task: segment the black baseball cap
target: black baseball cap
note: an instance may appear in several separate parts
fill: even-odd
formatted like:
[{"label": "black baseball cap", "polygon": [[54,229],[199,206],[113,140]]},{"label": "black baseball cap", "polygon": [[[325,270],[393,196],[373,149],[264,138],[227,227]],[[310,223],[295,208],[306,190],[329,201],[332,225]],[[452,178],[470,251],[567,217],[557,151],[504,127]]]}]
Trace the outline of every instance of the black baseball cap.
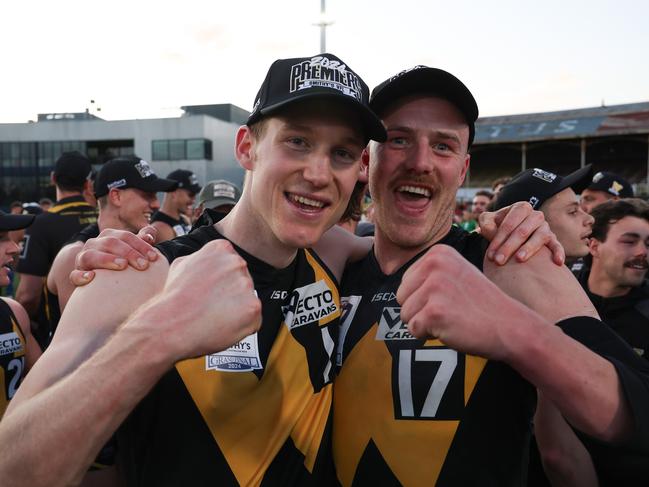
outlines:
[{"label": "black baseball cap", "polygon": [[267,116],[274,114],[279,110],[300,101],[317,98],[342,101],[357,112],[360,117],[366,138],[381,142],[385,141],[387,136],[382,122],[369,107],[369,89],[365,82],[345,63],[333,54],[324,53],[317,56],[276,60],[270,67],[258,93],[251,113],[247,122],[249,126]]},{"label": "black baseball cap", "polygon": [[0,211],[0,231],[4,232],[23,229],[31,225],[35,219],[35,215],[27,214],[22,214],[18,215],[12,214],[8,214]]},{"label": "black baseball cap", "polygon": [[519,201],[525,201],[530,203],[534,209],[539,209],[543,203],[556,194],[567,188],[572,188],[578,194],[585,189],[591,180],[592,166],[588,165],[564,177],[538,168],[529,169],[519,173],[502,189],[495,203],[495,209],[500,209]]},{"label": "black baseball cap", "polygon": [[455,76],[441,69],[419,65],[412,68],[402,71],[381,83],[373,89],[370,99],[370,106],[374,112],[381,116],[387,107],[396,100],[406,96],[420,94],[428,94],[445,99],[454,104],[464,116],[469,128],[469,137],[468,146],[470,147],[474,139],[475,133],[475,123],[479,113],[477,103],[468,88]]},{"label": "black baseball cap", "polygon": [[141,159],[135,156],[126,156],[112,159],[104,164],[99,171],[94,182],[95,197],[100,197],[109,193],[110,189],[117,188],[121,189],[134,188],[147,192],[167,192],[175,190],[177,186],[178,182],[169,179],[159,178],[150,167],[147,161]]},{"label": "black baseball cap", "polygon": [[64,186],[81,187],[90,176],[92,169],[90,160],[84,155],[76,150],[71,152],[64,152],[55,163],[54,176],[56,183]]},{"label": "black baseball cap", "polygon": [[630,198],[634,197],[634,192],[630,184],[623,178],[616,174],[611,172],[598,172],[593,176],[592,180],[586,189],[606,192],[614,196],[622,198]]},{"label": "black baseball cap", "polygon": [[195,195],[201,191],[201,187],[198,183],[196,175],[191,171],[182,169],[178,169],[173,171],[167,175],[167,179],[175,180],[178,183],[177,188],[181,188],[186,189]]}]

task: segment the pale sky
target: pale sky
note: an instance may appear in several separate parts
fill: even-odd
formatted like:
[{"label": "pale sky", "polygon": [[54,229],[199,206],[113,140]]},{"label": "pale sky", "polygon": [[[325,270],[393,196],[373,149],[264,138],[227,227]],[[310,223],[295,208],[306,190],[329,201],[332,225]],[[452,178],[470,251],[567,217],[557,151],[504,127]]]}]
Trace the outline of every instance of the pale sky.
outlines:
[{"label": "pale sky", "polygon": [[[138,0],[84,1],[20,0],[0,3],[0,122],[25,122],[44,112],[83,112],[93,98],[101,109],[99,116],[108,120],[178,116],[182,105],[232,103],[248,110],[271,62],[278,58],[309,56],[319,53],[319,29],[311,25],[319,20],[320,0],[218,0],[148,1]],[[443,2],[436,0],[327,0],[327,17],[335,22],[327,31],[327,50],[339,56],[366,81],[370,88],[403,69],[423,64],[448,70],[464,81],[476,97],[482,116],[557,110],[615,104],[649,101],[649,2],[638,0],[547,0],[540,2],[505,0],[458,0]]]}]

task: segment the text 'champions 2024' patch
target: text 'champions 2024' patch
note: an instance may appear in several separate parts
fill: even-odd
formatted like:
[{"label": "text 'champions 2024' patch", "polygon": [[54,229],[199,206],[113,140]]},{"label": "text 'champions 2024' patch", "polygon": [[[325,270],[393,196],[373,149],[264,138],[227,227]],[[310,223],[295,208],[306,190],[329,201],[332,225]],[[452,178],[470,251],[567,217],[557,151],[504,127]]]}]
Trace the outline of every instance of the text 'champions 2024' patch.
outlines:
[{"label": "text 'champions 2024' patch", "polygon": [[257,333],[254,333],[221,352],[205,356],[206,362],[206,370],[214,370],[232,372],[244,372],[261,369],[263,368],[260,358],[258,344]]},{"label": "text 'champions 2024' patch", "polygon": [[338,313],[338,306],[335,301],[333,293],[324,280],[320,280],[316,282],[294,290],[292,292],[287,305],[283,306],[284,320],[286,325],[290,330],[328,318]]}]

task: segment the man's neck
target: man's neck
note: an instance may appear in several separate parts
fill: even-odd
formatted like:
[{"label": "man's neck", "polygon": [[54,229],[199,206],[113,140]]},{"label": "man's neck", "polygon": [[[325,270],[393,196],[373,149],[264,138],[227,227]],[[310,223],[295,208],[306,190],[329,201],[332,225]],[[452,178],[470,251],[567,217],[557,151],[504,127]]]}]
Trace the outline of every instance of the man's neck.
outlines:
[{"label": "man's neck", "polygon": [[120,230],[133,231],[126,227],[120,218],[113,212],[108,209],[100,210],[97,220],[98,227],[100,232],[109,229],[115,229]]},{"label": "man's neck", "polygon": [[180,220],[180,212],[171,202],[166,199],[165,199],[162,204],[160,210],[163,213],[167,215],[176,220]]},{"label": "man's neck", "polygon": [[293,261],[297,253],[297,249],[286,245],[279,241],[263,219],[249,208],[244,201],[240,201],[229,214],[215,224],[216,229],[225,237],[250,254],[278,269],[286,267]]},{"label": "man's neck", "polygon": [[383,274],[389,275],[393,273],[421,252],[435,243],[441,240],[449,231],[451,227],[451,222],[449,221],[432,238],[417,246],[409,247],[401,246],[389,239],[384,232],[380,229],[380,225],[375,225],[374,250],[374,254]]},{"label": "man's neck", "polygon": [[607,298],[623,296],[629,293],[632,288],[629,286],[622,286],[611,280],[605,272],[597,264],[594,260],[588,278],[588,287],[590,292],[599,296]]}]

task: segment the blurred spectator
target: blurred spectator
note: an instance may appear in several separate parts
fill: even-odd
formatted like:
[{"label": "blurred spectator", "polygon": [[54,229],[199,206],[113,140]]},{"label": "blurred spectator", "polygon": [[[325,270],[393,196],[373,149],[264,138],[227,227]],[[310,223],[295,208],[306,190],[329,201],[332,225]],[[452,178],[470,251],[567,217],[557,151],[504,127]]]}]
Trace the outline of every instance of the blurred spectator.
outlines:
[{"label": "blurred spectator", "polygon": [[459,226],[463,229],[468,232],[472,232],[477,228],[478,224],[475,216],[469,207],[465,205],[462,210],[461,220],[460,218]]},{"label": "blurred spectator", "polygon": [[501,177],[496,179],[492,182],[492,186],[493,196],[492,200],[499,195],[500,191],[502,190],[504,186],[510,182],[512,178],[510,177]]},{"label": "blurred spectator", "polygon": [[473,198],[472,203],[472,211],[474,219],[478,218],[480,214],[487,210],[487,207],[491,201],[493,197],[493,193],[489,191],[485,190],[481,190],[476,192]]},{"label": "blurred spectator", "polygon": [[220,179],[207,182],[200,191],[197,198],[196,206],[193,211],[193,221],[197,220],[206,208],[212,209],[219,215],[224,216],[231,211],[231,210],[238,201],[241,195],[241,191],[239,187],[230,181]]},{"label": "blurred spectator", "polygon": [[355,186],[345,211],[338,223],[338,225],[352,233],[355,233],[362,215],[362,206],[367,188],[367,182],[358,181]]},{"label": "blurred spectator", "polygon": [[37,216],[33,224],[26,230],[17,270],[21,275],[15,297],[24,307],[34,322],[34,335],[42,347],[49,335],[49,312],[46,299],[42,299],[45,278],[56,255],[65,242],[74,234],[87,225],[96,222],[97,216],[96,209],[88,204],[83,197],[84,191],[88,191],[91,184],[88,178],[91,172],[91,164],[87,157],[77,151],[64,153],[56,162],[51,179],[56,188],[57,203],[49,210]]},{"label": "blurred spectator", "polygon": [[610,172],[598,172],[593,176],[592,181],[586,189],[582,192],[580,202],[582,209],[588,213],[591,213],[594,207],[611,199],[616,200],[622,198],[632,198],[634,195],[631,185],[624,179],[618,175]]},{"label": "blurred spectator", "polygon": [[41,198],[38,203],[43,211],[48,211],[53,205],[53,201],[48,198]]},{"label": "blurred spectator", "polygon": [[23,204],[22,202],[18,201],[13,201],[10,205],[10,214],[17,215],[18,215],[22,214]]},{"label": "blurred spectator", "polygon": [[151,221],[153,226],[157,229],[157,243],[168,240],[178,236],[187,234],[191,228],[191,220],[193,212],[193,207],[196,195],[201,191],[201,187],[198,183],[196,175],[192,171],[181,169],[173,171],[167,175],[167,179],[173,180],[177,182],[177,189],[166,193],[161,208],[153,216]]}]

